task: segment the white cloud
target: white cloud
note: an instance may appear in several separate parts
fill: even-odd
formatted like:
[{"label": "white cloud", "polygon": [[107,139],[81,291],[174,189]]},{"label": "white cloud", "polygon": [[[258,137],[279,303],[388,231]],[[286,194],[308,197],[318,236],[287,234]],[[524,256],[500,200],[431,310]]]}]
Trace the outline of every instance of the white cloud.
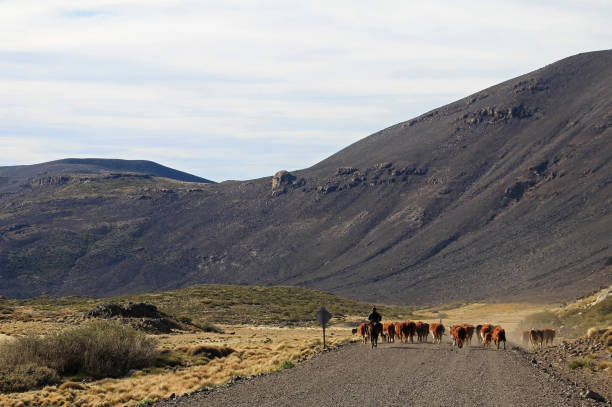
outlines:
[{"label": "white cloud", "polygon": [[[171,154],[208,160],[216,153],[215,166],[198,165],[187,169],[205,177],[221,168],[232,168],[231,178],[244,178],[267,175],[271,167],[262,163],[285,156],[293,157],[295,168],[304,167],[369,133],[504,80],[579,52],[608,47],[612,39],[611,10],[607,1],[570,2],[528,1],[509,2],[381,1],[292,2],[288,1],[70,0],[4,0],[0,4],[0,137],[19,136],[21,140],[51,140],[60,156],[115,154],[142,154],[153,160],[172,160]],[[0,154],[0,165],[37,158],[58,158],[42,151],[39,155],[14,153],[9,162]],[[310,143],[317,152],[309,154],[282,153],[296,144],[306,146]],[[264,152],[252,148],[253,141],[277,141]],[[249,153],[232,162],[240,148]],[[118,148],[105,148],[104,140],[111,140]],[[218,150],[208,148],[213,142]]]}]

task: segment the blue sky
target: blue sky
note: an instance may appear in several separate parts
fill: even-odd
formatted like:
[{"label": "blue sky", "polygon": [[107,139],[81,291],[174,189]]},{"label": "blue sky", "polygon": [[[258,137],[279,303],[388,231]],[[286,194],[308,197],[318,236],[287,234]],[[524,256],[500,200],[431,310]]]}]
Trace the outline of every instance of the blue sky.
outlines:
[{"label": "blue sky", "polygon": [[609,48],[612,43],[612,4],[608,1],[380,1],[293,2],[289,1],[104,0],[0,0],[0,165],[27,164],[68,157],[94,157],[146,159],[215,180],[256,178],[271,175],[278,170],[306,168],[369,134],[502,81],[576,53]]}]

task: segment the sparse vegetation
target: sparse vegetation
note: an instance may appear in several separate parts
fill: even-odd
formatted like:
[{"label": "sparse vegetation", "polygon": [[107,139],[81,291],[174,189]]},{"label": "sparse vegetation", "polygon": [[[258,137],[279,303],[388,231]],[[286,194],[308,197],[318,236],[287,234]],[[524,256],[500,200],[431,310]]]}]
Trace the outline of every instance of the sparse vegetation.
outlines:
[{"label": "sparse vegetation", "polygon": [[55,370],[45,366],[39,366],[33,363],[26,363],[15,366],[0,364],[0,393],[19,392],[25,391],[34,388],[40,387],[57,383],[59,380],[59,376]]},{"label": "sparse vegetation", "polygon": [[215,325],[209,322],[204,321],[198,324],[194,324],[194,326],[200,329],[205,332],[221,333],[225,333],[222,329]]},{"label": "sparse vegetation", "polygon": [[[371,309],[371,304],[365,303],[316,290],[298,287],[273,286],[271,287],[257,286],[202,285],[171,291],[148,294],[132,295],[100,300],[76,297],[64,298],[40,298],[24,300],[11,300],[11,304],[31,307],[37,309],[60,311],[67,309],[85,312],[94,306],[106,302],[125,304],[129,302],[144,302],[155,305],[161,311],[169,315],[180,315],[179,319],[188,320],[195,326],[206,332],[223,332],[214,324],[248,324],[306,326],[316,324],[315,314],[324,304],[334,317],[331,324],[343,321],[347,315],[367,315]],[[382,307],[378,307],[386,319],[419,319],[412,307]]]},{"label": "sparse vegetation", "polygon": [[226,347],[213,346],[203,345],[200,345],[184,349],[188,355],[193,356],[199,355],[203,355],[209,358],[219,358],[227,356],[235,351],[234,349]]},{"label": "sparse vegetation", "polygon": [[584,358],[579,358],[571,360],[567,365],[569,369],[585,368],[594,369],[595,367],[595,363],[591,357],[582,357]]},{"label": "sparse vegetation", "polygon": [[294,367],[294,364],[289,360],[285,360],[279,365],[278,369],[279,371],[282,370],[290,369]]},{"label": "sparse vegetation", "polygon": [[604,344],[604,345],[609,347],[612,346],[612,328],[605,330],[600,339]]},{"label": "sparse vegetation", "polygon": [[57,381],[58,376],[76,375],[80,374],[97,378],[106,377],[117,377],[126,373],[130,369],[152,365],[156,352],[156,341],[137,331],[112,322],[102,321],[95,321],[80,327],[66,329],[43,337],[34,335],[19,337],[12,341],[0,344],[0,365],[11,371],[19,372],[23,377],[34,375],[35,379],[28,381],[24,379],[20,382],[11,375],[4,375],[6,383],[11,383],[12,388],[19,388],[23,390]]}]

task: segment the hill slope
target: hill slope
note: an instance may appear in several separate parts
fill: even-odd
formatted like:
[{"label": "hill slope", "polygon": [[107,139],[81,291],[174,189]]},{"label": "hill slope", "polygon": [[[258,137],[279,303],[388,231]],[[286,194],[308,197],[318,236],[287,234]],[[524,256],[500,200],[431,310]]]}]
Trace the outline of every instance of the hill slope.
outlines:
[{"label": "hill slope", "polygon": [[65,173],[96,174],[104,171],[119,172],[131,172],[140,173],[182,181],[207,183],[211,181],[194,175],[173,169],[150,161],[140,160],[100,159],[93,158],[83,159],[70,158],[32,165],[10,166],[0,167],[0,193],[17,191],[26,181],[46,177],[51,177]]},{"label": "hill slope", "polygon": [[403,303],[434,303],[462,299],[566,299],[612,281],[612,87],[612,50],[577,55],[490,88],[363,139],[309,169],[245,182],[229,182],[197,188],[144,186],[130,195],[111,193],[118,180],[97,180],[98,190],[76,184],[24,189],[0,199],[0,294],[19,297],[43,294],[115,295],[128,292],[175,288],[199,283],[266,284],[304,285],[372,302]]}]

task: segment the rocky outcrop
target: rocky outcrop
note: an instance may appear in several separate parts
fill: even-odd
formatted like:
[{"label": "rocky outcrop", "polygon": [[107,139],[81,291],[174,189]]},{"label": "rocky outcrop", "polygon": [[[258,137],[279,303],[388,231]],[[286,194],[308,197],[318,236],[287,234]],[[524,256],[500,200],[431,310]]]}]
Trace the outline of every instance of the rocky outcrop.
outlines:
[{"label": "rocky outcrop", "polygon": [[521,119],[528,118],[533,115],[534,111],[528,109],[522,104],[510,107],[499,107],[493,106],[485,107],[475,112],[466,114],[463,117],[464,122],[468,125],[477,125],[484,122],[491,124],[498,122],[507,121],[514,118]]},{"label": "rocky outcrop", "polygon": [[512,200],[519,201],[522,197],[526,190],[530,187],[534,185],[534,181],[519,181],[512,186],[506,189],[505,193],[505,197]]},{"label": "rocky outcrop", "polygon": [[395,168],[391,162],[383,162],[362,170],[358,168],[350,167],[341,167],[337,169],[334,175],[326,179],[316,187],[316,191],[322,194],[327,194],[332,192],[345,190],[361,186],[374,187],[378,185],[387,185],[407,181],[411,175],[421,176],[427,174],[427,169],[412,167]]},{"label": "rocky outcrop", "polygon": [[86,317],[109,318],[117,317],[132,318],[162,318],[164,315],[157,310],[156,306],[144,303],[129,303],[126,307],[115,303],[104,303],[96,306],[86,314]]},{"label": "rocky outcrop", "polygon": [[43,177],[29,180],[28,185],[32,187],[53,186],[64,185],[69,183],[73,179],[69,176],[65,175],[57,175],[55,176]]},{"label": "rocky outcrop", "polygon": [[273,176],[272,181],[271,196],[277,196],[281,195],[292,189],[298,188],[303,186],[307,183],[304,178],[298,178],[289,172],[285,170],[281,170]]},{"label": "rocky outcrop", "polygon": [[539,78],[531,78],[526,80],[519,82],[512,87],[513,92],[518,94],[519,93],[527,92],[531,93],[535,93],[544,91],[550,89],[549,81]]},{"label": "rocky outcrop", "polygon": [[93,318],[116,319],[136,329],[155,334],[162,333],[170,333],[174,330],[195,330],[192,325],[179,322],[158,311],[155,305],[143,303],[129,303],[125,306],[115,303],[104,303],[96,306],[85,315],[86,318]]}]

